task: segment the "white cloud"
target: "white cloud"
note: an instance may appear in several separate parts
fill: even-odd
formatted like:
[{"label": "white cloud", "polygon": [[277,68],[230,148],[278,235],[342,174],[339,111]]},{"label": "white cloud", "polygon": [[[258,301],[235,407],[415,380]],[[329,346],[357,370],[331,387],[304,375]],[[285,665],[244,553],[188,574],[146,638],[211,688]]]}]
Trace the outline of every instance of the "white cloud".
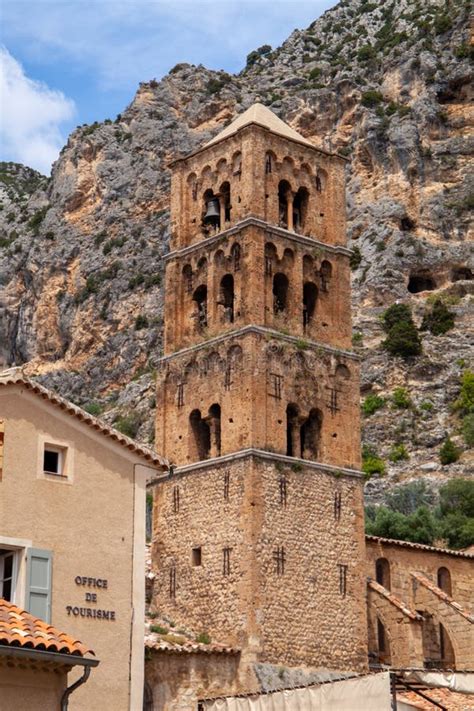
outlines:
[{"label": "white cloud", "polygon": [[52,162],[56,159],[65,139],[61,134],[60,127],[63,122],[71,119],[75,112],[74,102],[59,91],[52,90],[45,84],[27,77],[20,63],[4,48],[0,47],[0,94],[2,106],[2,113],[0,121],[0,137],[4,159],[23,163],[49,175]]}]

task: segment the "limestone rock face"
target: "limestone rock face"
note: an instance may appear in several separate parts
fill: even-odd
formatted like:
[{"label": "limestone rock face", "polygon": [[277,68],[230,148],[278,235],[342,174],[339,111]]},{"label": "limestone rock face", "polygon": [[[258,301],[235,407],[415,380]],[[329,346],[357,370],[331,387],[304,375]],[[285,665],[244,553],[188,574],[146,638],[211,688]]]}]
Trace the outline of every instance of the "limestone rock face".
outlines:
[{"label": "limestone rock face", "polygon": [[[387,404],[365,420],[363,437],[387,462],[388,476],[372,479],[368,487],[369,500],[378,501],[384,489],[397,481],[424,476],[436,487],[446,476],[472,473],[474,460],[466,445],[459,462],[442,468],[437,451],[448,432],[460,446],[459,422],[451,410],[463,368],[472,366],[474,263],[469,220],[473,194],[467,166],[472,149],[469,107],[472,93],[469,62],[468,3],[463,0],[420,2],[374,3],[363,0],[344,0],[305,30],[295,31],[278,50],[255,50],[241,74],[231,75],[185,64],[177,65],[164,79],[141,84],[130,106],[114,120],[75,129],[47,179],[23,166],[2,163],[0,173],[0,366],[27,364],[27,372],[74,401],[91,408],[145,442],[153,442],[154,397],[153,372],[161,352],[163,295],[162,291],[163,255],[169,247],[169,161],[199,147],[255,101],[260,101],[315,144],[347,155],[348,245],[356,249],[353,277],[353,313],[356,347],[363,359],[362,398],[373,392],[387,399]],[[400,300],[411,305],[417,326],[435,295],[444,298],[455,316],[455,327],[440,337],[423,331],[423,355],[407,361],[389,356],[380,346],[384,336],[379,318],[388,305]],[[394,388],[405,387],[414,406],[400,411],[389,403]],[[389,453],[395,443],[403,443],[411,458],[395,463],[388,462]]]}]

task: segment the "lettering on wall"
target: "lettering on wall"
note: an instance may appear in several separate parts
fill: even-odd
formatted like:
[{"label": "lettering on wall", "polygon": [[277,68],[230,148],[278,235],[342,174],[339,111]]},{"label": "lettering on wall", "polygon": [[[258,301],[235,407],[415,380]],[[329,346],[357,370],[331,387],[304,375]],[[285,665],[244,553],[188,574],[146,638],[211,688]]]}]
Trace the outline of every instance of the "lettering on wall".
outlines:
[{"label": "lettering on wall", "polygon": [[[106,579],[78,575],[73,579],[77,587],[88,588],[84,593],[84,602],[94,605],[99,605],[98,593],[92,590],[104,591],[108,591],[108,580]],[[116,614],[115,610],[110,610],[99,607],[83,607],[79,605],[66,605],[67,616],[79,617],[102,620],[112,621],[116,621]]]}]

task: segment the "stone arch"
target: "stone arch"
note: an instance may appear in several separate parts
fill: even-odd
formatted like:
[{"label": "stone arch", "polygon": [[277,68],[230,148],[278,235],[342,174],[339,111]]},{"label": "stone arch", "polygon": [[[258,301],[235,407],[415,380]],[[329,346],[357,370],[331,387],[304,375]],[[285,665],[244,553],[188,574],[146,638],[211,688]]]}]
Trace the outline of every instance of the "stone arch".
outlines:
[{"label": "stone arch", "polygon": [[[399,649],[397,642],[401,639],[397,629],[392,631],[390,619],[388,619],[382,606],[376,596],[371,596],[371,600],[369,606],[369,612],[368,617],[369,627],[372,625],[373,639],[378,644],[377,633],[377,620],[379,620],[383,625],[390,652],[391,664],[398,666],[404,666],[406,658],[403,649]],[[375,621],[375,630],[373,627]],[[373,614],[369,614],[372,610]]]},{"label": "stone arch", "polygon": [[313,174],[313,172],[311,166],[306,162],[302,162],[301,164],[300,171],[304,174],[308,175],[310,178]]},{"label": "stone arch", "polygon": [[227,171],[227,161],[225,157],[223,157],[218,160],[216,167],[216,170],[217,174],[222,174]]},{"label": "stone arch", "polygon": [[220,219],[220,224],[222,225],[227,222],[231,222],[231,212],[232,208],[231,201],[231,187],[229,181],[224,181],[219,188]]},{"label": "stone arch", "polygon": [[309,199],[309,192],[307,188],[303,186],[300,186],[293,198],[293,226],[296,232],[304,230],[308,213]]},{"label": "stone arch", "polygon": [[311,281],[305,281],[303,285],[303,328],[305,329],[311,322],[315,314],[318,295],[318,290],[316,284]]},{"label": "stone arch", "polygon": [[286,410],[286,455],[294,457],[300,457],[300,452],[299,425],[300,420],[299,409],[295,403],[288,403]]},{"label": "stone arch", "polygon": [[283,170],[286,170],[292,173],[294,172],[295,166],[295,161],[289,156],[285,156],[283,159],[282,164]]},{"label": "stone arch", "polygon": [[210,188],[209,188],[204,191],[202,199],[202,211],[201,209],[202,224],[206,227],[212,227],[216,229],[220,228],[221,222],[220,200],[218,195]]},{"label": "stone arch", "polygon": [[234,285],[234,278],[232,274],[227,273],[222,278],[220,282],[218,306],[221,308],[221,320],[228,323],[234,323],[234,302],[235,298]]},{"label": "stone arch", "polygon": [[294,251],[288,247],[284,249],[283,256],[281,261],[283,266],[287,267],[291,267],[293,265],[295,257],[294,255]]},{"label": "stone arch", "polygon": [[326,188],[328,178],[327,173],[324,169],[318,168],[315,180],[316,190],[319,192],[324,192]]},{"label": "stone arch", "polygon": [[195,305],[193,316],[195,320],[195,328],[198,332],[207,327],[208,322],[207,291],[207,286],[204,284],[199,285],[193,293],[192,299]]},{"label": "stone arch", "polygon": [[292,222],[293,220],[293,191],[289,181],[285,179],[279,181],[278,188],[278,204],[279,226],[289,230],[293,228]]},{"label": "stone arch", "polygon": [[227,362],[230,367],[235,368],[241,365],[243,357],[243,352],[241,346],[237,345],[232,345],[227,351]]},{"label": "stone arch", "polygon": [[[417,611],[423,615],[423,649],[425,649],[426,637],[426,628],[431,622],[435,627],[436,632],[439,634],[439,627],[435,626],[439,624],[439,611],[428,601],[425,598],[422,603],[417,605]],[[443,617],[443,626],[452,646],[453,652],[454,660],[463,658],[462,652],[459,648],[459,640],[456,634],[456,631],[452,629],[448,617]]]},{"label": "stone arch", "polygon": [[238,243],[234,243],[231,248],[230,252],[232,264],[233,268],[235,272],[240,270],[241,248]]},{"label": "stone arch", "polygon": [[233,175],[238,175],[240,176],[242,169],[242,154],[239,150],[233,154],[232,159],[232,171]]},{"label": "stone arch", "polygon": [[323,260],[321,264],[320,271],[321,287],[322,291],[327,292],[332,275],[332,271],[333,271],[331,262],[327,260]]},{"label": "stone arch", "polygon": [[437,569],[437,586],[444,592],[452,598],[452,583],[450,571],[447,567],[443,566]]},{"label": "stone arch", "polygon": [[210,406],[206,420],[209,428],[210,436],[210,457],[221,456],[221,408],[219,404],[215,403]]},{"label": "stone arch", "polygon": [[321,410],[312,407],[308,416],[300,426],[300,441],[301,457],[305,459],[317,460],[320,456],[321,436],[323,417]]},{"label": "stone arch", "polygon": [[225,256],[224,252],[222,249],[218,249],[215,253],[213,259],[215,265],[220,268],[224,267],[226,259]]},{"label": "stone arch", "polygon": [[207,269],[208,265],[207,259],[204,255],[198,260],[197,265],[197,271],[202,274],[203,274],[207,273]]},{"label": "stone arch", "polygon": [[376,582],[383,586],[385,588],[390,591],[391,589],[391,577],[390,564],[387,558],[383,557],[379,557],[375,563],[375,576]]},{"label": "stone arch", "polygon": [[193,289],[193,272],[191,264],[188,263],[183,266],[182,272],[183,280],[185,287],[185,291],[189,294],[191,294]]},{"label": "stone arch", "polygon": [[193,459],[197,458],[199,462],[210,457],[209,456],[211,445],[211,438],[209,424],[202,417],[200,409],[194,409],[190,414],[189,418],[190,428],[190,434],[192,442]]},{"label": "stone arch", "polygon": [[283,312],[287,309],[288,303],[288,299],[289,281],[287,276],[281,272],[277,272],[273,278],[273,312],[276,314]]},{"label": "stone arch", "polygon": [[187,180],[188,189],[191,193],[191,196],[193,201],[197,200],[198,188],[198,179],[196,173],[192,172],[188,175]]},{"label": "stone arch", "polygon": [[265,174],[269,174],[273,172],[277,163],[277,159],[275,154],[274,152],[270,150],[266,152],[265,157]]},{"label": "stone arch", "polygon": [[351,373],[349,368],[344,364],[338,364],[335,370],[335,374],[336,380],[349,380],[351,376]]},{"label": "stone arch", "polygon": [[223,370],[224,364],[223,360],[218,351],[213,351],[207,355],[207,371],[211,373],[214,372],[219,372]]},{"label": "stone arch", "polygon": [[305,280],[310,280],[313,278],[315,269],[315,261],[313,257],[309,255],[305,254],[303,257],[303,275]]}]

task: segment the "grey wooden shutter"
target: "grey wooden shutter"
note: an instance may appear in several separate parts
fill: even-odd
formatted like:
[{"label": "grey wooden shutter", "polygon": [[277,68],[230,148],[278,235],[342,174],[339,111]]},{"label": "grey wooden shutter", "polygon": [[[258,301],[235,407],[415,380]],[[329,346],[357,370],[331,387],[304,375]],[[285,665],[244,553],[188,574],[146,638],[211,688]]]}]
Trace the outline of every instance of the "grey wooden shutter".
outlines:
[{"label": "grey wooden shutter", "polygon": [[51,620],[51,594],[52,572],[52,551],[44,550],[33,548],[27,550],[27,562],[26,585],[25,606],[27,611],[33,615],[49,623]]}]

